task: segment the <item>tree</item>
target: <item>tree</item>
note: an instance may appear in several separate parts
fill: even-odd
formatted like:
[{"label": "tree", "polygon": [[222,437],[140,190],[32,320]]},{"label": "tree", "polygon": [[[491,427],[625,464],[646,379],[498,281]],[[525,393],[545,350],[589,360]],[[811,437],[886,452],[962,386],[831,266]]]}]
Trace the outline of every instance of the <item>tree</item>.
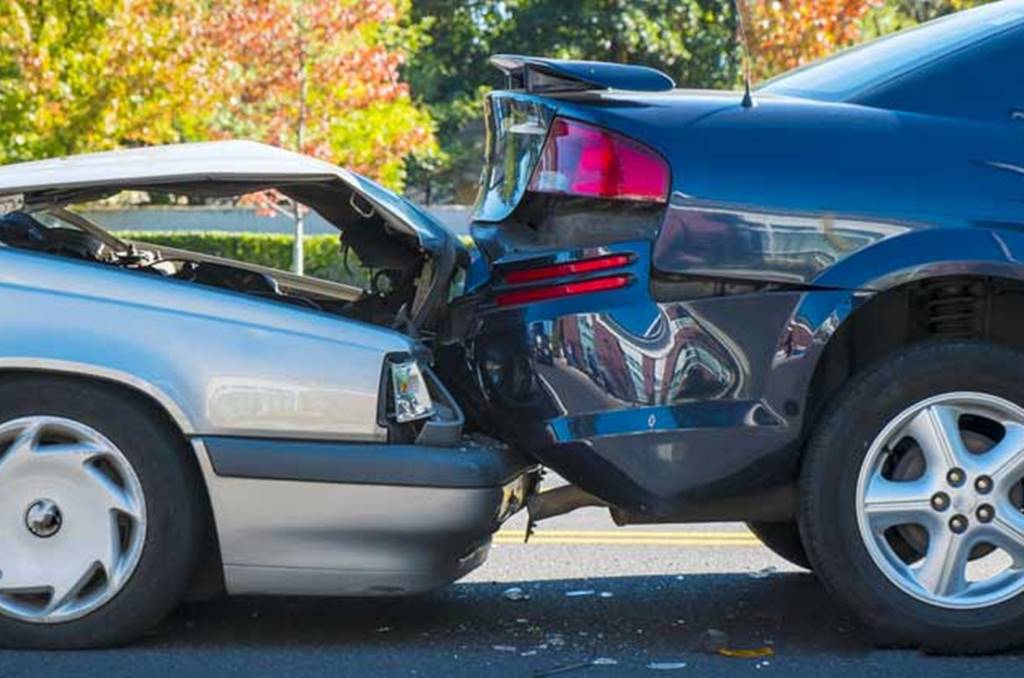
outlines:
[{"label": "tree", "polygon": [[730,0],[560,0],[414,0],[412,20],[429,24],[429,39],[405,69],[414,94],[428,104],[439,125],[439,135],[446,157],[440,167],[433,163],[414,174],[414,180],[427,199],[438,193],[465,201],[474,190],[482,156],[481,96],[488,88],[502,84],[499,72],[485,64],[491,54],[504,52],[646,64],[668,72],[683,86],[732,87],[737,81],[735,22]]},{"label": "tree", "polygon": [[864,38],[871,38],[907,28],[953,12],[984,4],[994,0],[888,0],[883,5],[869,11],[864,21]]},{"label": "tree", "polygon": [[750,52],[752,77],[756,80],[761,80],[829,55],[841,48],[854,44],[861,39],[862,21],[870,9],[880,7],[884,0],[741,0]]},{"label": "tree", "polygon": [[407,85],[399,81],[399,68],[418,39],[418,31],[402,25],[409,8],[402,0],[223,0],[215,4],[203,31],[220,89],[213,118],[213,128],[222,135],[249,136],[336,162],[400,189],[404,176],[403,160],[409,154],[429,151],[434,146],[430,115],[411,100]]},{"label": "tree", "polygon": [[[213,121],[215,134],[250,137],[336,162],[397,188],[403,186],[405,157],[435,148],[430,115],[411,100],[407,85],[399,81],[399,70],[409,46],[415,46],[416,30],[400,27],[408,5],[394,0],[224,0],[216,4],[204,26],[207,54],[216,61],[212,70],[220,84]],[[294,269],[302,273],[303,227],[299,205],[293,205],[296,231]]]},{"label": "tree", "polygon": [[196,56],[194,37],[199,8],[195,3],[164,0],[93,0],[89,3],[54,0],[0,0],[0,163],[133,145],[179,141],[196,131],[190,128],[195,119],[181,114],[202,105],[204,97],[193,72]]}]

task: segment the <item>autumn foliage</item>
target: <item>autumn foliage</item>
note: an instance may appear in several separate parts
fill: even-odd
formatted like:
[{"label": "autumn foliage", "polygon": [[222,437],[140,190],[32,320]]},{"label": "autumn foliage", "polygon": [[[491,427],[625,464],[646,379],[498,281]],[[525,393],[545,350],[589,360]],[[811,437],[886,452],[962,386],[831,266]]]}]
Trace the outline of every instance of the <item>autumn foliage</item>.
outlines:
[{"label": "autumn foliage", "polygon": [[862,21],[867,12],[884,4],[883,0],[741,0],[751,58],[752,74],[755,80],[760,80],[818,59],[859,41],[861,37]]},{"label": "autumn foliage", "polygon": [[394,185],[401,183],[404,157],[432,147],[433,139],[430,118],[410,100],[408,86],[398,80],[406,52],[395,48],[396,38],[410,38],[398,29],[405,7],[395,0],[223,0],[217,3],[202,27],[212,64],[213,88],[219,94],[214,103],[214,134],[218,136],[243,135],[331,160]]},{"label": "autumn foliage", "polygon": [[0,163],[135,145],[231,137],[251,138],[316,155],[400,187],[404,178],[404,161],[407,155],[432,151],[435,144],[429,115],[412,101],[406,85],[399,81],[399,69],[416,39],[415,32],[402,26],[409,9],[405,0],[23,0],[0,0]]}]

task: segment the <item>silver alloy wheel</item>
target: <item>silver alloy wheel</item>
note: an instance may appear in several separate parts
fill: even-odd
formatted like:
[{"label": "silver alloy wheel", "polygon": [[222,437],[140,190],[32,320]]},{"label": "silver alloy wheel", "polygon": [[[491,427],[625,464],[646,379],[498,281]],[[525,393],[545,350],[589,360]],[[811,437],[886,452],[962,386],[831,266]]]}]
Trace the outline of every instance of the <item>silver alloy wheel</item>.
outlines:
[{"label": "silver alloy wheel", "polygon": [[[929,398],[906,409],[889,423],[874,440],[864,460],[858,481],[856,510],[860,534],[875,564],[899,589],[924,602],[941,607],[958,609],[987,607],[1009,599],[1024,591],[1024,516],[1021,495],[1024,472],[1024,409],[994,395],[971,392],[954,392]],[[985,576],[969,576],[969,565],[994,553],[1003,553],[1003,566]],[[986,433],[980,436],[970,430],[971,426]]]},{"label": "silver alloy wheel", "polygon": [[117,594],[132,575],[141,556],[146,530],[145,497],[135,472],[123,453],[109,440],[93,428],[69,419],[34,415],[0,424],[0,530],[4,543],[0,551],[0,614],[31,623],[58,623],[80,618],[100,608]]}]

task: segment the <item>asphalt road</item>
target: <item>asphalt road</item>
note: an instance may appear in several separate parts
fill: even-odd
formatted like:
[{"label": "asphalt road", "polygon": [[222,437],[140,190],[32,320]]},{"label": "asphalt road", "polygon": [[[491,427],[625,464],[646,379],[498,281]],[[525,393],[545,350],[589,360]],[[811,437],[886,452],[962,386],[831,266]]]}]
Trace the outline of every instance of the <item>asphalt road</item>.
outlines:
[{"label": "asphalt road", "polygon": [[[523,546],[514,533],[523,523],[516,520],[498,540],[489,562],[465,581],[428,597],[399,600],[245,598],[184,605],[140,644],[118,650],[71,653],[0,652],[0,678],[51,676],[275,676],[316,675],[349,676],[558,676],[594,678],[621,676],[749,675],[810,676],[965,675],[1012,674],[1020,670],[1022,655],[975,658],[928,657],[913,651],[874,650],[866,640],[862,629],[827,598],[811,575],[786,564],[758,544],[741,525],[718,525],[617,528],[596,508],[544,523],[535,541]],[[703,649],[708,628],[726,633],[729,648],[773,654],[754,658],[717,656]],[[529,599],[509,601],[504,592],[517,585]]]}]

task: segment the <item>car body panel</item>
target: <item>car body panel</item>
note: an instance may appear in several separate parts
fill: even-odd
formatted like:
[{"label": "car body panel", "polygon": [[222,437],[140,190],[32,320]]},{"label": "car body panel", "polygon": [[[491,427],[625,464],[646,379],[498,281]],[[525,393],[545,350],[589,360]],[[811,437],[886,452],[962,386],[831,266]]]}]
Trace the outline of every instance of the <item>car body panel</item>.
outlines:
[{"label": "car body panel", "polygon": [[[335,595],[392,595],[422,592],[450,582],[482,563],[496,527],[523,504],[536,483],[535,463],[494,440],[464,436],[462,412],[428,365],[429,352],[415,334],[431,305],[425,301],[400,323],[371,324],[349,317],[349,306],[366,299],[363,290],[246,265],[233,268],[264,282],[254,293],[153,268],[170,262],[232,270],[232,261],[139,243],[133,248],[63,209],[69,204],[136,188],[225,197],[273,188],[333,217],[334,223],[358,227],[357,240],[384,257],[417,262],[417,295],[430,299],[438,288],[446,300],[458,242],[417,207],[368,180],[318,161],[257,144],[228,142],[132,150],[0,167],[0,210],[18,213],[19,223],[45,243],[50,228],[30,216],[39,211],[69,226],[83,230],[109,250],[87,258],[77,250],[33,250],[14,236],[0,247],[0,372],[30,371],[118,383],[149,398],[176,424],[193,449],[209,497],[227,592]],[[418,360],[434,407],[398,435],[387,411],[389,360]],[[354,213],[369,221],[346,221]]]},{"label": "car body panel", "polygon": [[[762,513],[757,496],[795,483],[801,450],[821,404],[811,398],[823,356],[850,320],[879,293],[913,282],[968,275],[1024,280],[1024,127],[1009,107],[992,98],[973,102],[991,109],[985,118],[956,105],[936,107],[941,90],[925,91],[908,79],[887,81],[886,105],[861,91],[855,101],[796,97],[766,89],[753,92],[753,106],[744,106],[740,92],[506,91],[491,94],[489,111],[530,110],[596,125],[644,144],[671,163],[670,200],[642,208],[622,202],[562,198],[526,191],[538,144],[512,182],[492,167],[487,169],[471,231],[490,266],[487,280],[475,280],[477,332],[447,362],[447,377],[463,402],[479,402],[469,419],[537,456],[567,479],[637,519],[792,519],[793,505],[777,504]],[[504,307],[495,304],[505,270],[583,259],[608,252],[630,253],[633,263],[614,271],[632,276],[626,289]],[[974,78],[980,98],[998,81],[1007,89],[1019,64],[982,64],[993,71]],[[1012,1],[996,11],[1010,12],[999,36],[1017,35],[1024,3]],[[980,68],[964,50],[941,63]],[[490,129],[488,149],[502,140],[504,130]],[[898,87],[914,85],[917,94],[896,99]],[[947,97],[968,97],[968,86],[958,86]]]},{"label": "car body panel", "polygon": [[227,591],[233,594],[332,595],[401,595],[425,592],[451,582],[481,564],[488,553],[491,533],[520,505],[529,486],[523,474],[503,485],[480,487],[453,487],[258,479],[221,476],[214,471],[202,438],[192,440],[210,491]]},{"label": "car body panel", "polygon": [[[162,401],[172,401],[191,434],[210,435],[308,436],[327,439],[382,440],[386,432],[377,422],[378,397],[385,353],[411,353],[412,342],[396,332],[222,291],[98,265],[0,248],[0,311],[6,331],[0,337],[0,357],[7,366],[70,363],[99,376],[130,374],[149,391],[160,393]],[[323,365],[338,365],[337,371],[325,370]],[[339,354],[353,358],[339,363]]]}]

